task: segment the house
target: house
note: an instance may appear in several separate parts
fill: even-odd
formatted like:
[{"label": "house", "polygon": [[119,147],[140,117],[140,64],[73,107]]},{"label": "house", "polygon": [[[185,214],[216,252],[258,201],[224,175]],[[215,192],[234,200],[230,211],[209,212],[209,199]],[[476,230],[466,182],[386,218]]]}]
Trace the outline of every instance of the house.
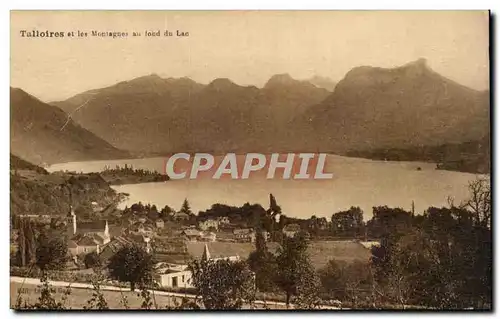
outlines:
[{"label": "house", "polygon": [[101,247],[99,256],[103,264],[107,264],[105,263],[117,252],[121,249],[125,247],[133,244],[134,242],[129,239],[122,236],[117,236],[119,237],[112,238],[114,239],[107,244],[102,247]]},{"label": "house", "polygon": [[301,230],[300,226],[297,224],[289,224],[285,226],[282,231],[285,236],[290,237],[294,237],[296,233],[300,232]]},{"label": "house", "polygon": [[187,266],[183,266],[185,267],[181,270],[173,268],[169,268],[165,270],[160,271],[154,274],[154,279],[157,284],[161,287],[170,288],[192,288],[193,286],[191,283],[192,273],[193,272],[189,271]]},{"label": "house", "polygon": [[94,202],[91,202],[92,209],[94,213],[95,213],[99,212],[103,210],[103,206],[102,208],[97,202],[93,201]]},{"label": "house", "polygon": [[88,234],[97,235],[103,241],[99,244],[105,244],[110,241],[109,226],[107,220],[101,220],[90,222],[78,222],[77,217],[70,205],[70,210],[66,218],[69,223],[69,226],[67,230],[69,237],[72,237],[78,235],[83,235]]},{"label": "house", "polygon": [[83,235],[77,235],[71,239],[68,243],[68,251],[72,256],[76,256],[82,254],[87,254],[94,251],[98,253],[100,252],[100,242],[102,245],[102,241],[91,234],[87,234]]},{"label": "house", "polygon": [[256,235],[254,230],[250,228],[245,228],[243,229],[234,229],[233,232],[236,241],[243,242],[251,242],[251,243],[255,242]]},{"label": "house", "polygon": [[220,217],[216,219],[218,220],[217,221],[219,225],[229,225],[230,223],[230,221],[228,217]]},{"label": "house", "polygon": [[155,222],[155,224],[156,228],[163,229],[165,225],[164,221],[161,219],[157,219]]},{"label": "house", "polygon": [[197,241],[201,236],[201,234],[199,230],[189,228],[187,229],[186,229],[181,232],[181,236],[185,237],[186,240],[191,241]]},{"label": "house", "polygon": [[270,241],[270,232],[266,231],[262,231],[261,233],[263,236],[265,240],[266,241]]},{"label": "house", "polygon": [[152,224],[148,224],[142,223],[139,221],[132,225],[128,228],[128,232],[137,235],[144,235],[150,237],[151,237],[155,234]]},{"label": "house", "polygon": [[147,252],[151,250],[150,242],[150,238],[140,235],[131,235],[126,237],[124,236],[119,236],[115,237],[108,243],[99,248],[99,256],[103,264],[106,264],[109,259],[121,249],[127,246],[138,245],[144,248]]},{"label": "house", "polygon": [[198,240],[202,241],[215,242],[216,240],[216,234],[214,232],[204,231],[200,233],[200,239]]},{"label": "house", "polygon": [[109,231],[109,226],[107,220],[103,222],[99,221],[87,223],[77,223],[77,217],[70,206],[70,212],[68,216],[68,220],[71,221],[71,226],[67,229],[70,239],[68,242],[68,251],[74,256],[84,253],[88,253],[96,250],[99,254],[99,246],[102,246],[110,242],[111,238]]},{"label": "house", "polygon": [[370,249],[375,246],[380,247],[378,246],[382,246],[381,245],[380,241],[359,241],[360,244],[364,247],[368,249]]},{"label": "house", "polygon": [[173,219],[177,221],[185,221],[190,219],[190,216],[187,214],[183,212],[175,212],[173,215]]},{"label": "house", "polygon": [[[155,265],[154,279],[161,287],[176,288],[192,288],[193,286],[191,281],[192,279],[192,273],[189,269],[187,265],[181,264],[176,264],[166,263],[162,262]],[[207,244],[205,244],[201,259],[206,260],[225,260],[236,261],[240,260],[239,256],[212,257]]]},{"label": "house", "polygon": [[235,261],[239,261],[240,259],[239,255],[229,253],[226,251],[222,254],[215,254],[216,257],[209,251],[208,244],[205,244],[203,248],[203,252],[201,256],[202,261],[203,260],[212,260],[216,261],[221,260]]},{"label": "house", "polygon": [[219,222],[216,220],[211,219],[207,219],[207,220],[200,221],[198,224],[198,228],[204,231],[212,229],[214,229],[217,231],[219,228]]}]

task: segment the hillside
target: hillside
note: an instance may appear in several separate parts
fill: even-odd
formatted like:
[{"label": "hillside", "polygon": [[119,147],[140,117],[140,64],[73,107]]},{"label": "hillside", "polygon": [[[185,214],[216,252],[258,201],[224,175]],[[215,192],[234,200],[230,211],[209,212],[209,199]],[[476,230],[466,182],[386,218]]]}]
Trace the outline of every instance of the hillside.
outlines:
[{"label": "hillside", "polygon": [[[303,117],[298,119],[298,125],[308,124],[298,134],[312,142],[315,148],[341,151],[366,150],[381,148],[402,148],[411,146],[434,145],[478,140],[489,133],[489,93],[476,91],[449,80],[430,69],[424,58],[396,68],[387,69],[365,66],[352,69],[337,85],[334,92],[321,103],[310,108]],[[309,137],[315,136],[316,140]]]},{"label": "hillside", "polygon": [[36,164],[48,164],[62,162],[118,158],[127,157],[128,153],[117,149],[80,126],[71,121],[66,124],[68,118],[65,112],[54,106],[44,103],[20,89],[10,88],[10,104],[11,118],[10,132],[11,140],[10,147],[12,152],[29,161]]},{"label": "hillside", "polygon": [[21,214],[34,214],[66,216],[68,214],[70,205],[72,205],[75,212],[81,217],[87,216],[92,210],[91,202],[96,202],[104,207],[112,203],[115,203],[119,196],[98,173],[80,174],[57,172],[49,174],[42,168],[33,164],[23,160],[11,153],[10,194],[10,212],[11,216]]},{"label": "hillside", "polygon": [[11,153],[10,156],[10,169],[11,171],[22,170],[34,171],[35,173],[42,174],[48,174],[48,173],[45,169],[41,167],[24,160],[17,156]]}]

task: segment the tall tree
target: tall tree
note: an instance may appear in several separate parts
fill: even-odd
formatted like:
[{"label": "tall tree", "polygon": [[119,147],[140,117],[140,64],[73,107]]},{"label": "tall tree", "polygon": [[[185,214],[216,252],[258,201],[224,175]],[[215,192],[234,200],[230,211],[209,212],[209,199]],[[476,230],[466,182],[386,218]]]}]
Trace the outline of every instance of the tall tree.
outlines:
[{"label": "tall tree", "polygon": [[[301,306],[303,306],[307,298],[308,306],[312,307],[316,306],[320,287],[319,286],[320,282],[317,278],[315,271],[309,259],[307,252],[308,244],[306,238],[300,233],[292,238],[284,238],[282,246],[278,251],[277,262],[277,270],[276,283],[281,290],[286,294],[286,303],[288,308],[293,296],[298,300]],[[309,296],[304,296],[305,293]]]},{"label": "tall tree", "polygon": [[270,204],[269,208],[267,211],[267,215],[271,222],[270,228],[268,231],[272,232],[277,228],[275,227],[277,219],[281,216],[282,212],[281,207],[278,205],[276,200],[273,194],[269,194]]},{"label": "tall tree", "polygon": [[266,292],[273,291],[275,287],[274,281],[274,277],[276,273],[276,261],[272,253],[270,253],[267,247],[265,238],[262,231],[257,231],[256,238],[256,250],[252,252],[249,256],[247,261],[249,265],[251,270],[255,273],[255,278],[256,286],[259,291]]},{"label": "tall tree", "polygon": [[363,212],[359,207],[351,207],[349,210],[340,212],[333,214],[331,219],[333,232],[339,236],[345,236],[349,237],[356,238],[361,235],[364,231]]},{"label": "tall tree", "polygon": [[54,269],[61,269],[65,266],[65,262],[68,260],[67,245],[65,238],[55,237],[49,238],[45,233],[41,233],[38,237],[37,241],[36,256],[36,264],[42,271]]},{"label": "tall tree", "polygon": [[154,265],[153,256],[137,245],[131,245],[122,248],[118,251],[110,258],[108,266],[109,272],[111,277],[120,281],[130,283],[131,291],[134,291],[137,284],[143,286],[153,282],[153,278],[152,274]]},{"label": "tall tree", "polygon": [[255,283],[253,274],[244,261],[239,261],[235,262],[226,260],[201,259],[203,260],[194,260],[189,266],[193,274],[192,283],[197,289],[197,293],[201,298],[206,309],[217,309],[221,310],[240,309],[246,303],[252,303],[255,299]]},{"label": "tall tree", "polygon": [[184,213],[188,215],[192,215],[192,213],[189,202],[188,202],[187,198],[186,198],[183,203],[181,208],[179,212]]},{"label": "tall tree", "polygon": [[24,218],[18,218],[17,224],[18,228],[18,235],[17,239],[18,245],[18,263],[23,267],[30,264],[34,263],[36,259],[36,246],[37,248],[35,228],[33,223],[31,220]]}]

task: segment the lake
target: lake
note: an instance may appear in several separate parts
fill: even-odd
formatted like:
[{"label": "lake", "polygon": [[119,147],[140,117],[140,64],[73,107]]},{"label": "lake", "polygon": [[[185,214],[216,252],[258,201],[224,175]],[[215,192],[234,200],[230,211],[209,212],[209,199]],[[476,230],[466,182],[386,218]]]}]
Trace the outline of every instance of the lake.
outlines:
[{"label": "lake", "polygon": [[[210,178],[171,180],[167,182],[112,186],[116,191],[130,194],[129,198],[121,203],[121,207],[138,202],[155,204],[159,208],[168,205],[176,210],[180,208],[183,201],[187,197],[193,211],[205,210],[215,203],[240,206],[247,202],[260,204],[267,209],[269,205],[269,192],[274,195],[284,214],[291,217],[308,218],[312,215],[330,218],[333,213],[347,209],[351,206],[359,206],[364,210],[365,221],[372,217],[372,206],[386,205],[392,207],[399,207],[410,210],[413,200],[416,213],[421,213],[430,206],[447,206],[447,198],[452,196],[457,204],[468,197],[468,182],[476,178],[475,174],[439,170],[435,170],[435,164],[416,162],[388,162],[329,155],[325,171],[335,174],[332,180],[300,180],[266,179],[265,174],[258,174],[247,180],[234,180],[228,179],[214,180]],[[107,165],[112,167],[127,164],[134,167],[164,172],[164,158],[135,159],[61,163],[50,166],[49,171],[66,170],[80,172],[100,172]]]}]

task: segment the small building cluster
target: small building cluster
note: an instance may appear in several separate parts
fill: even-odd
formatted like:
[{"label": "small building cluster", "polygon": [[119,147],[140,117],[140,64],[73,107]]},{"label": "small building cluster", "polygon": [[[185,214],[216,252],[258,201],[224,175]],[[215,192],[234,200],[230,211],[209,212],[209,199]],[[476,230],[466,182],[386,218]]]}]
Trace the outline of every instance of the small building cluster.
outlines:
[{"label": "small building cluster", "polygon": [[78,224],[76,215],[71,208],[68,218],[71,224],[70,233],[70,239],[68,243],[68,250],[72,256],[94,252],[100,253],[100,247],[110,242],[111,238],[109,231],[109,226],[107,221],[104,221],[104,225],[100,222]]}]

